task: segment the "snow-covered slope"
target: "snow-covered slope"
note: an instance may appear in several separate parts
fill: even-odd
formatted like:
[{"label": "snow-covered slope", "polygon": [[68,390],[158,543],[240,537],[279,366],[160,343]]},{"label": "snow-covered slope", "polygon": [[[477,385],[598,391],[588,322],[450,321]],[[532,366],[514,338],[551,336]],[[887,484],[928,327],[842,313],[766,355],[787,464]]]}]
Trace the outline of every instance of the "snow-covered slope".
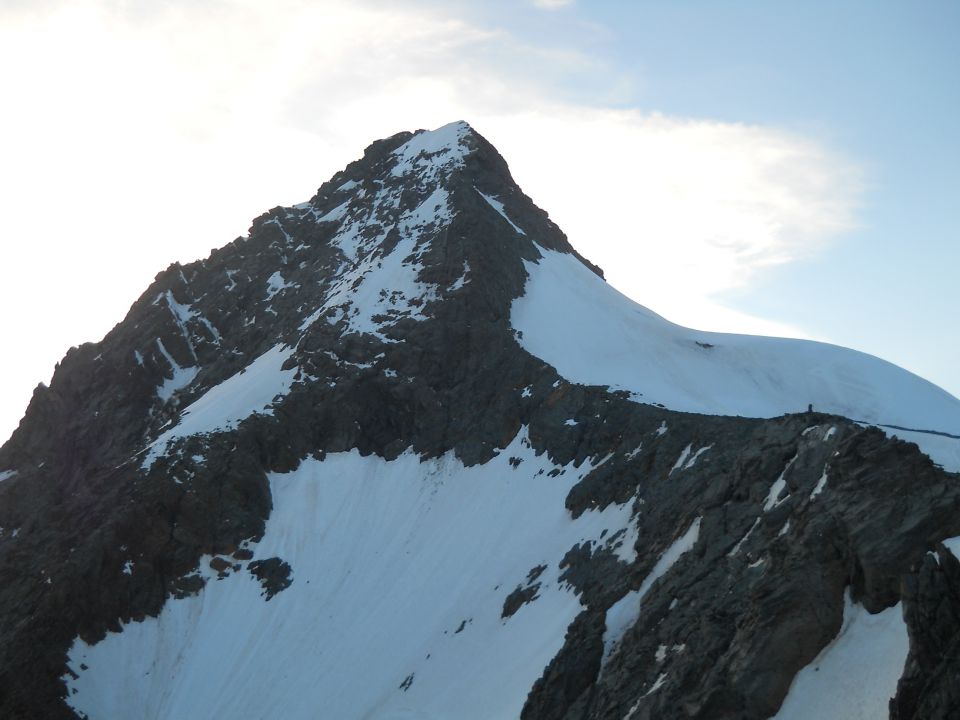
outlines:
[{"label": "snow-covered slope", "polygon": [[896,695],[897,682],[902,674],[909,649],[908,631],[902,616],[902,609],[898,604],[872,616],[848,598],[845,605],[843,625],[839,634],[813,661],[798,674],[780,710],[772,720],[818,720],[829,718],[848,720],[871,720],[888,716],[888,701]]},{"label": "snow-covered slope", "polygon": [[[207,586],[199,595],[168,601],[159,617],[131,624],[92,647],[78,640],[71,652],[70,705],[92,718],[285,718],[289,720],[323,717],[438,720],[517,718],[531,686],[562,644],[565,630],[583,606],[568,584],[558,579],[558,563],[573,544],[593,540],[632,561],[634,553],[620,532],[632,522],[630,502],[572,518],[563,505],[566,494],[593,466],[557,467],[543,454],[536,456],[522,431],[490,464],[466,468],[452,456],[424,462],[410,452],[391,462],[353,452],[330,455],[322,462],[307,459],[295,472],[270,476],[274,506],[263,539],[252,547],[255,561],[279,556],[292,566],[292,585],[265,602],[260,584],[246,571],[219,578],[203,563]],[[504,598],[517,587],[537,585],[537,599],[503,619]]]},{"label": "snow-covered slope", "polygon": [[831,413],[870,423],[960,434],[960,401],[936,386],[892,364],[863,353],[831,345],[809,341],[695,331],[674,324],[623,296],[571,255],[545,250],[541,260],[526,263],[529,278],[524,295],[513,302],[511,321],[525,349],[555,366],[560,374],[573,382],[604,385],[633,392],[637,400],[687,412],[765,417],[805,411],[811,403],[816,411]]}]

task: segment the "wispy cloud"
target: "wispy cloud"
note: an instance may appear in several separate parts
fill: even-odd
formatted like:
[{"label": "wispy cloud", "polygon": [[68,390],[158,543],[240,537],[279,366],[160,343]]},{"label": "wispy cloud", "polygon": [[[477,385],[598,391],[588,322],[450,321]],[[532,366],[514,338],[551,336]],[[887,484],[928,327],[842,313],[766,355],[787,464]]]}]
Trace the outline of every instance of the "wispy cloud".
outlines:
[{"label": "wispy cloud", "polygon": [[575,0],[533,0],[533,4],[538,7],[546,9],[556,9],[573,5]]},{"label": "wispy cloud", "polygon": [[[511,161],[517,177],[553,215],[577,246],[606,269],[609,281],[629,294],[679,322],[704,325],[704,303],[724,291],[744,286],[768,268],[812,255],[856,224],[855,213],[862,183],[857,167],[812,142],[778,129],[642,113],[567,107],[498,119],[495,125],[501,149]],[[524,137],[534,134],[538,138],[532,146]],[[735,330],[752,330],[740,323]]]},{"label": "wispy cloud", "polygon": [[[596,107],[584,88],[595,87],[600,98],[623,78],[579,47],[521,42],[504,20],[470,21],[433,6],[411,3],[281,0],[268,6],[249,0],[135,5],[91,0],[86,2],[13,5],[0,12],[0,63],[19,70],[0,76],[6,110],[0,117],[0,193],[6,205],[0,304],[24,310],[2,315],[0,334],[25,348],[0,359],[0,393],[18,415],[29,392],[69,345],[102,336],[159,269],[175,259],[190,261],[244,232],[250,219],[267,207],[304,200],[327,177],[356,156],[369,141],[405,129],[437,126],[456,118],[467,119],[501,149],[527,193],[550,212],[584,254],[605,266],[612,283],[672,319],[708,318],[715,294],[748,282],[765,268],[817,250],[853,224],[859,179],[849,164],[809,140],[770,128]],[[737,329],[771,329],[742,319]]]}]

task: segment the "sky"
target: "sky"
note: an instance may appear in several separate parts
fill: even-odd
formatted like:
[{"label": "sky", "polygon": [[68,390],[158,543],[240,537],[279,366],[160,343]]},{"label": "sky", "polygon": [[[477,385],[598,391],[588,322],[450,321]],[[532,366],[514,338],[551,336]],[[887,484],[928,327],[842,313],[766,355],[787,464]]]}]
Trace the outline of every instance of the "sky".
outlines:
[{"label": "sky", "polygon": [[810,338],[847,346],[891,360],[960,396],[960,218],[960,44],[960,4],[950,0],[810,2],[711,1],[461,0],[192,0],[141,2],[118,0],[0,0],[0,209],[3,219],[0,264],[0,442],[17,426],[36,384],[47,381],[68,347],[102,338],[165,266],[195,260],[246,232],[252,219],[271,207],[302,202],[375,139],[464,118],[501,151],[521,187],[560,225],[580,252],[604,268],[611,285],[674,322],[702,329]]}]

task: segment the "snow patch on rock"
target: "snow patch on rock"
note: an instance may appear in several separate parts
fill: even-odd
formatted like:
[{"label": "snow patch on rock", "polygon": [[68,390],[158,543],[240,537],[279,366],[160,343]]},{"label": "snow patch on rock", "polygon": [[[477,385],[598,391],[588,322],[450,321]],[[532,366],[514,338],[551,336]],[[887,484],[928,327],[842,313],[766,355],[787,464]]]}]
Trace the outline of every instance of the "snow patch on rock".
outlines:
[{"label": "snow patch on rock", "polygon": [[847,720],[869,720],[888,716],[888,701],[896,694],[897,683],[903,672],[909,648],[908,632],[899,604],[874,615],[869,614],[862,606],[854,604],[848,594],[845,602],[843,623],[839,633],[812,662],[797,674],[779,711],[773,720],[821,720],[825,718],[843,718]]},{"label": "snow patch on rock", "polygon": [[176,439],[196,434],[234,428],[245,418],[255,413],[272,414],[270,407],[277,397],[286,394],[291,387],[296,368],[285,370],[281,368],[292,352],[291,348],[278,344],[259,357],[244,369],[212,388],[183,410],[177,425],[161,434],[149,447],[142,463],[143,469],[149,469],[157,458],[165,453],[170,443]]},{"label": "snow patch on rock", "polygon": [[156,342],[158,349],[170,367],[170,377],[165,377],[164,381],[157,387],[157,397],[164,402],[168,401],[175,392],[189,385],[194,379],[199,371],[197,366],[184,367],[180,366],[165,347],[162,341],[158,338]]},{"label": "snow patch on rock", "polygon": [[669,571],[681,556],[693,548],[698,540],[702,518],[698,517],[691,524],[686,531],[666,549],[639,588],[629,592],[607,610],[603,640],[604,649],[602,662],[604,666],[618,646],[625,632],[635,625],[640,616],[642,601],[654,583]]}]

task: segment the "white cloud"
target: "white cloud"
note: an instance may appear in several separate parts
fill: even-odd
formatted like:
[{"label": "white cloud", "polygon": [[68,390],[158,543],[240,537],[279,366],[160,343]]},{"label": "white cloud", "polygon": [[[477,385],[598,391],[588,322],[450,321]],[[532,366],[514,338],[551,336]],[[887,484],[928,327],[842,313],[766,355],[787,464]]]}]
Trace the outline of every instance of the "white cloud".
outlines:
[{"label": "white cloud", "polygon": [[605,267],[612,283],[671,319],[696,325],[769,331],[771,327],[717,308],[711,296],[747,282],[767,267],[815,250],[851,224],[858,183],[850,167],[809,141],[773,129],[628,111],[602,110],[564,100],[572,78],[616,76],[574,48],[524,45],[503,28],[479,27],[432,9],[331,0],[321,3],[293,0],[269,4],[237,0],[128,7],[106,1],[42,5],[0,16],[0,64],[18,69],[0,77],[6,110],[0,117],[0,194],[6,207],[0,276],[0,335],[11,350],[0,356],[1,437],[15,424],[34,384],[45,379],[68,345],[102,337],[159,270],[174,260],[191,261],[246,231],[250,219],[271,206],[302,201],[376,137],[465,118],[500,148],[526,192],[551,213],[582,253]]},{"label": "white cloud", "polygon": [[[491,119],[493,141],[511,161],[515,176],[568,234],[573,244],[604,268],[610,282],[636,299],[680,323],[704,326],[704,301],[724,291],[744,286],[766,268],[808,256],[853,225],[860,184],[858,170],[812,143],[776,129],[624,111],[561,108]],[[766,332],[738,321],[732,330]]]},{"label": "white cloud", "polygon": [[556,9],[573,5],[574,0],[533,0],[533,4],[538,7],[546,9]]}]

